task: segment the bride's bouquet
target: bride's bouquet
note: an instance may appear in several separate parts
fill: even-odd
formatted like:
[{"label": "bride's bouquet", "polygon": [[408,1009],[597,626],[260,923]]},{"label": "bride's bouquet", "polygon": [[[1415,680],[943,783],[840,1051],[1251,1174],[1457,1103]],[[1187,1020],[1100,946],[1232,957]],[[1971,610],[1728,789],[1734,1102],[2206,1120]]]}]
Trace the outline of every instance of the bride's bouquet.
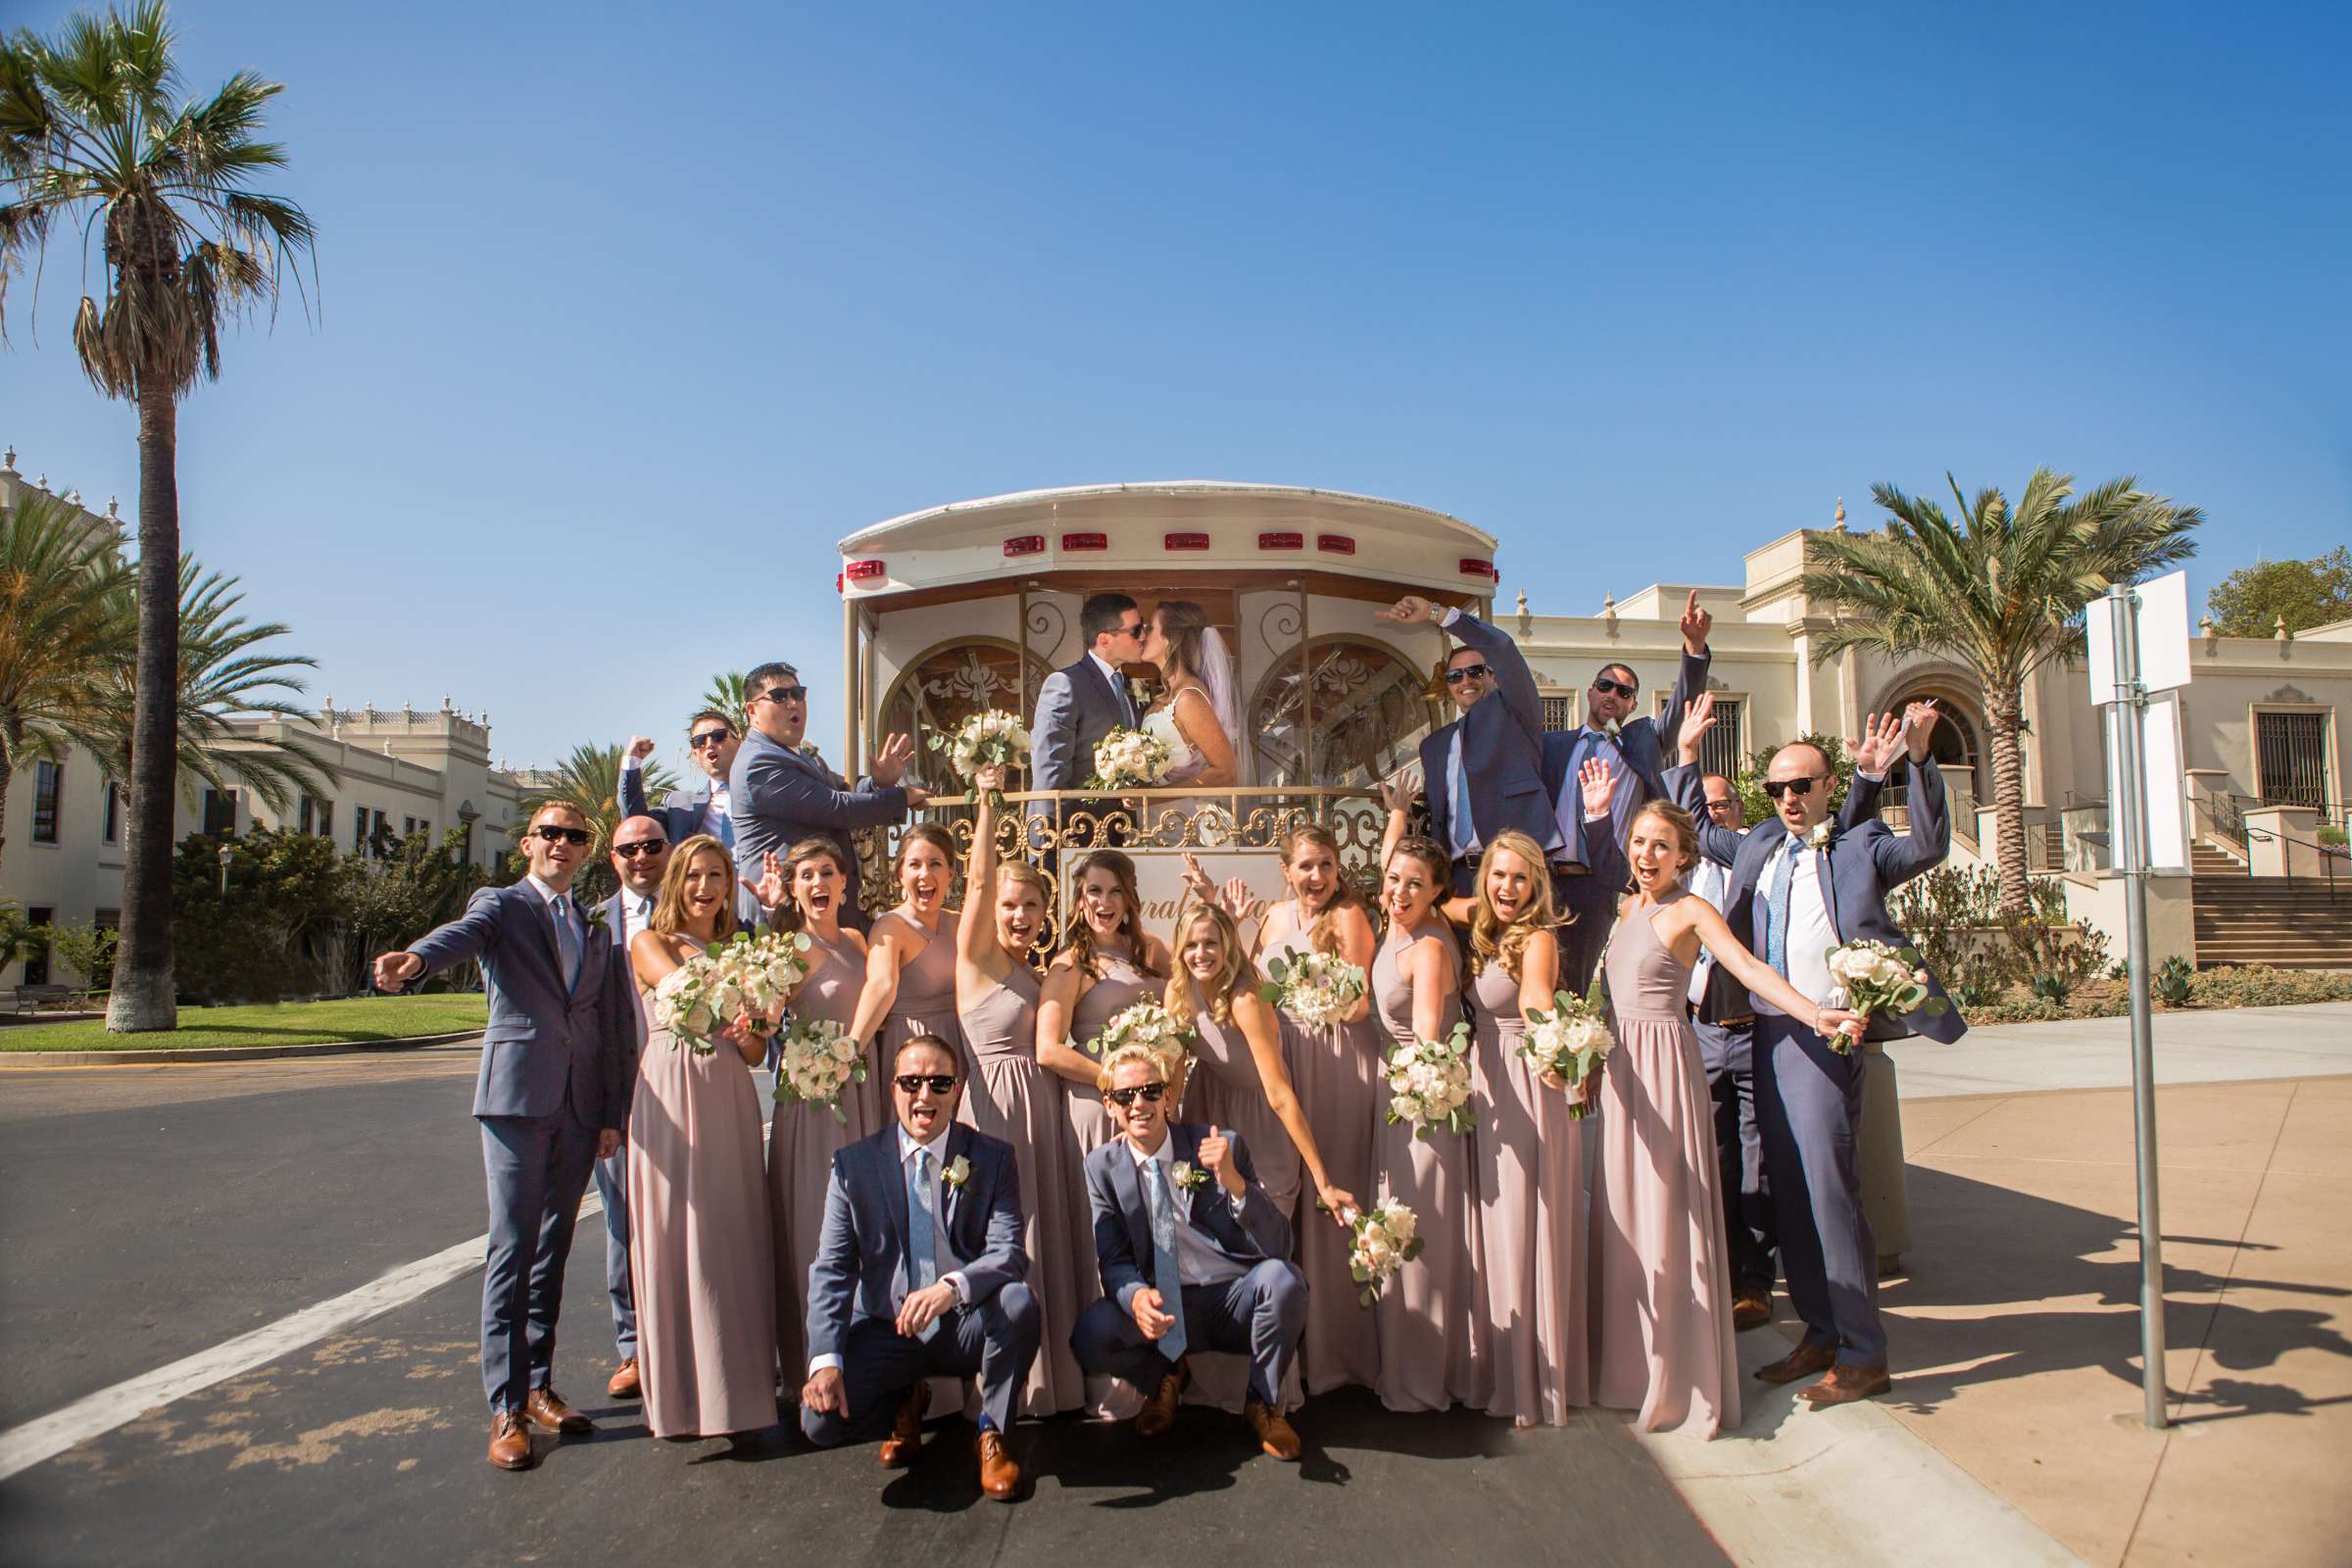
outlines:
[{"label": "bride's bouquet", "polygon": [[1529,1026],[1518,1052],[1540,1071],[1549,1071],[1564,1080],[1571,1098],[1570,1118],[1581,1119],[1589,1113],[1582,1095],[1586,1084],[1609,1054],[1614,1043],[1600,1004],[1562,990],[1555,993],[1555,1008],[1549,1012],[1534,1008],[1524,1010]]},{"label": "bride's bouquet", "polygon": [[[1921,1011],[1934,1017],[1947,1010],[1948,1004],[1929,992],[1927,972],[1915,948],[1896,948],[1877,940],[1861,939],[1841,944],[1827,955],[1827,967],[1835,983],[1822,1004],[1826,1006],[1845,1008],[1868,1017],[1872,1012],[1899,1016]],[[1856,1037],[1841,1032],[1827,1037],[1833,1050],[1850,1054]]]},{"label": "bride's bouquet", "polygon": [[704,1055],[713,1052],[715,1036],[744,1015],[756,1033],[768,1033],[810,968],[804,956],[812,945],[806,932],[738,933],[730,942],[692,956],[656,985],[652,1019],[671,1032],[673,1047],[682,1044]]},{"label": "bride's bouquet", "polygon": [[1314,952],[1302,955],[1286,948],[1284,955],[1271,960],[1267,967],[1272,982],[1260,988],[1260,998],[1285,1009],[1309,1028],[1322,1029],[1337,1023],[1352,1004],[1365,994],[1366,978],[1362,968],[1337,956]]},{"label": "bride's bouquet", "polygon": [[1193,1038],[1161,1004],[1150,1002],[1137,1002],[1109,1018],[1102,1031],[1084,1048],[1097,1057],[1106,1057],[1111,1051],[1126,1045],[1139,1045],[1152,1051],[1171,1067],[1188,1054]]},{"label": "bride's bouquet", "polygon": [[1122,726],[1114,728],[1093,749],[1093,772],[1084,787],[1104,791],[1156,786],[1167,779],[1172,765],[1172,752],[1166,742],[1147,731]]},{"label": "bride's bouquet", "polygon": [[1359,1305],[1372,1306],[1386,1283],[1421,1252],[1426,1243],[1417,1233],[1417,1217],[1410,1207],[1392,1199],[1383,1200],[1349,1218],[1354,1238],[1348,1261],[1351,1278],[1360,1285]]},{"label": "bride's bouquet", "polygon": [[851,1082],[864,1083],[868,1068],[857,1041],[838,1022],[819,1018],[797,1019],[782,1035],[774,1098],[780,1103],[823,1104],[840,1123],[848,1120],[838,1102],[843,1089]]},{"label": "bride's bouquet", "polygon": [[[987,709],[969,716],[950,735],[933,734],[927,742],[930,750],[946,752],[949,764],[967,784],[982,766],[1001,765],[1009,768],[1024,768],[1028,763],[1032,741],[1015,714]],[[1002,807],[1002,793],[990,791],[991,806]]]},{"label": "bride's bouquet", "polygon": [[1445,1042],[1416,1041],[1396,1047],[1388,1059],[1385,1078],[1392,1097],[1387,1113],[1389,1123],[1411,1122],[1415,1139],[1426,1140],[1435,1127],[1465,1134],[1475,1125],[1475,1112],[1469,1103],[1472,1085],[1468,1054],[1471,1033],[1468,1023],[1459,1021]]}]

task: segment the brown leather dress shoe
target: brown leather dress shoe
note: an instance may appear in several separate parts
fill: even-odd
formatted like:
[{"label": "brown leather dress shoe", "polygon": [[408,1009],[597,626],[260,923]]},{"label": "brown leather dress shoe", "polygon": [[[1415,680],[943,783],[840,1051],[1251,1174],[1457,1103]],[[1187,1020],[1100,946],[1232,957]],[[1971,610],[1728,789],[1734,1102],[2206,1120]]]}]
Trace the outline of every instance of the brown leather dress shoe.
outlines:
[{"label": "brown leather dress shoe", "polygon": [[528,1432],[519,1414],[511,1410],[501,1410],[494,1415],[491,1425],[487,1458],[497,1467],[508,1470],[520,1470],[529,1468],[534,1460]]},{"label": "brown leather dress shoe", "polygon": [[1004,1435],[991,1429],[979,1434],[977,1446],[980,1481],[985,1494],[1000,1501],[1015,1500],[1021,1482],[1021,1469],[1009,1456]]},{"label": "brown leather dress shoe", "polygon": [[531,1390],[524,1411],[531,1424],[542,1432],[564,1435],[585,1435],[593,1433],[595,1427],[587,1417],[568,1405],[550,1385]]},{"label": "brown leather dress shoe", "polygon": [[1135,1431],[1139,1437],[1153,1438],[1162,1435],[1172,1428],[1182,1393],[1190,1381],[1189,1358],[1179,1360],[1161,1379],[1157,1391],[1135,1419]]},{"label": "brown leather dress shoe", "polygon": [[637,1358],[633,1356],[623,1360],[610,1379],[607,1386],[608,1396],[614,1398],[638,1398],[641,1395],[641,1380]]},{"label": "brown leather dress shoe", "polygon": [[911,1464],[922,1447],[922,1421],[927,1399],[926,1385],[918,1380],[911,1388],[899,1408],[891,1434],[881,1443],[878,1453],[879,1463],[886,1468],[903,1468]]},{"label": "brown leather dress shoe", "polygon": [[1887,1392],[1892,1384],[1886,1368],[1838,1363],[1833,1366],[1824,1378],[1799,1392],[1798,1397],[1818,1408],[1866,1399]]},{"label": "brown leather dress shoe", "polygon": [[1828,1369],[1835,1361],[1835,1349],[1831,1347],[1800,1344],[1791,1353],[1755,1370],[1753,1376],[1759,1380],[1776,1384],[1789,1383]]},{"label": "brown leather dress shoe", "polygon": [[1300,1457],[1300,1443],[1295,1431],[1279,1411],[1261,1401],[1250,1400],[1246,1404],[1244,1413],[1258,1439],[1263,1452],[1277,1460],[1296,1461]]},{"label": "brown leather dress shoe", "polygon": [[1768,1291],[1744,1289],[1737,1293],[1733,1317],[1736,1332],[1744,1332],[1768,1325],[1772,1319],[1772,1309]]}]

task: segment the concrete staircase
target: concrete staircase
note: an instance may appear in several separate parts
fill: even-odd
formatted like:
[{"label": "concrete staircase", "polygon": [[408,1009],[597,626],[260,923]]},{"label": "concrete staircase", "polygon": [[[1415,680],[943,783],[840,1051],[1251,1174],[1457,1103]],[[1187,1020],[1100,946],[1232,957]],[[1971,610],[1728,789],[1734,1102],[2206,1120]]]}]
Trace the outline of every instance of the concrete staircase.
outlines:
[{"label": "concrete staircase", "polygon": [[2261,962],[2280,967],[2352,971],[2352,878],[2338,877],[2331,892],[2326,880],[2249,876],[2243,863],[2202,840],[2192,845],[2192,906],[2198,967]]}]

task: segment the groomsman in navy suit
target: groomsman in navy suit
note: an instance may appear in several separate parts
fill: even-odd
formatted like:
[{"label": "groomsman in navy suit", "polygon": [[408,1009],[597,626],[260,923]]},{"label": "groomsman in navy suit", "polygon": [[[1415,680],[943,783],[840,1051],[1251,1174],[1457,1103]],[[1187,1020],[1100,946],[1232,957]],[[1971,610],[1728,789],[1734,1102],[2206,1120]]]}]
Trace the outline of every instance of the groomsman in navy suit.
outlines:
[{"label": "groomsman in navy suit", "polygon": [[[1752,994],[1756,1104],[1784,1271],[1791,1303],[1807,1327],[1791,1353],[1758,1370],[1758,1378],[1779,1384],[1824,1373],[1799,1396],[1819,1407],[1874,1396],[1889,1388],[1886,1338],[1878,1307],[1876,1250],[1861,1200],[1856,1158],[1865,1063],[1859,1050],[1843,1053]],[[1722,907],[1729,928],[1802,994],[1821,999],[1832,989],[1826,956],[1844,941],[1868,938],[1903,947],[1909,940],[1887,908],[1887,895],[1948,856],[1950,825],[1943,784],[1928,748],[1936,713],[1932,704],[1911,705],[1902,732],[1910,760],[1909,832],[1899,839],[1876,816],[1836,830],[1830,823],[1831,769],[1819,749],[1801,742],[1783,747],[1769,763],[1765,786],[1777,814],[1743,836],[1707,821],[1696,767],[1677,766],[1665,776],[1676,801],[1698,817],[1702,853],[1731,871]],[[1940,1015],[1872,1016],[1868,1038],[1884,1039],[1918,1033],[1946,1044],[1958,1040],[1966,1025],[1948,1006]],[[1941,1000],[1943,988],[1931,977],[1930,993]]]},{"label": "groomsman in navy suit", "polygon": [[1608,836],[1621,847],[1634,812],[1648,800],[1667,794],[1662,771],[1690,702],[1707,688],[1712,614],[1699,606],[1693,589],[1679,623],[1684,649],[1677,679],[1662,716],[1637,716],[1641,682],[1631,665],[1615,661],[1600,667],[1585,695],[1585,719],[1581,727],[1543,735],[1543,771],[1556,825],[1547,841],[1554,849],[1554,888],[1561,912],[1575,918],[1559,930],[1561,984],[1580,995],[1590,987],[1613,922],[1624,874],[1601,863],[1599,847],[1588,845],[1579,773],[1588,758],[1597,757],[1611,763],[1615,778]]},{"label": "groomsman in navy suit", "polygon": [[1543,769],[1543,701],[1525,659],[1507,634],[1455,608],[1440,609],[1421,596],[1406,596],[1377,616],[1399,625],[1437,624],[1461,644],[1448,657],[1443,680],[1460,716],[1426,736],[1419,748],[1424,798],[1433,822],[1432,836],[1450,856],[1452,892],[1462,897],[1476,893],[1476,869],[1485,846],[1502,831],[1516,828],[1555,855],[1561,835]]},{"label": "groomsman in navy suit", "polygon": [[472,1109],[481,1131],[490,1214],[481,1319],[481,1363],[492,1415],[489,1458],[502,1469],[525,1469],[533,1462],[526,1422],[544,1432],[578,1435],[594,1428],[551,1387],[555,1335],[576,1214],[595,1160],[620,1152],[631,1092],[624,1074],[635,1030],[623,954],[605,924],[585,917],[569,891],[594,839],[585,816],[566,803],[549,803],[535,811],[522,842],[531,872],[515,885],[476,891],[462,917],[374,961],[375,984],[386,992],[469,959],[480,962],[487,983],[489,1012]]},{"label": "groomsman in navy suit", "polygon": [[1213,1127],[1168,1123],[1164,1063],[1147,1049],[1131,1046],[1112,1051],[1102,1070],[1105,1103],[1123,1135],[1092,1152],[1084,1161],[1103,1294],[1083,1312],[1072,1336],[1074,1355],[1085,1372],[1118,1376],[1150,1396],[1134,1429],[1148,1439],[1170,1430],[1189,1373],[1189,1348],[1248,1353],[1251,1362],[1245,1412],[1265,1453],[1282,1461],[1299,1458],[1299,1439],[1278,1408],[1282,1390],[1303,1335],[1308,1288],[1300,1270],[1291,1262],[1292,1227],[1257,1180],[1242,1137]]},{"label": "groomsman in navy suit", "polygon": [[809,1367],[801,1395],[803,1431],[813,1445],[832,1446],[888,1433],[878,1455],[885,1468],[908,1465],[920,1449],[925,1377],[978,1374],[983,1392],[977,1453],[983,1491],[1005,1502],[1017,1496],[1021,1471],[1005,1449],[1016,1402],[1037,1353],[1043,1316],[1029,1288],[1016,1165],[1011,1147],[954,1119],[964,1072],[956,1050],[936,1036],[914,1036],[899,1048],[892,1072],[896,1123],[840,1151],[834,1157],[820,1238],[808,1284]]},{"label": "groomsman in navy suit", "polygon": [[695,713],[689,723],[689,747],[695,762],[709,777],[700,791],[673,790],[660,807],[649,805],[642,764],[659,748],[651,737],[633,736],[622,757],[617,805],[623,816],[650,815],[660,822],[670,845],[678,844],[697,834],[710,834],[732,851],[735,839],[730,783],[731,768],[743,740],[730,716],[710,709]]},{"label": "groomsman in navy suit", "polygon": [[[626,970],[628,944],[648,926],[672,848],[661,821],[649,815],[630,815],[616,825],[609,858],[619,884],[614,894],[598,906],[598,918],[620,950]],[[594,1178],[602,1200],[607,1232],[606,1270],[619,1364],[606,1386],[609,1396],[632,1399],[640,1395],[636,1324],[629,1257],[630,1223],[627,1205],[626,1151],[597,1160]],[[647,1031],[642,999],[631,974],[627,988],[632,1028],[625,1082],[633,1085]]]},{"label": "groomsman in navy suit", "polygon": [[807,691],[793,666],[778,662],[757,665],[746,678],[747,710],[752,727],[735,754],[728,782],[735,834],[733,849],[740,878],[749,886],[760,882],[766,855],[784,856],[796,842],[813,835],[830,836],[842,848],[848,868],[842,922],[861,931],[871,922],[860,901],[860,876],[851,836],[855,829],[898,822],[929,801],[927,790],[900,782],[913,748],[908,735],[891,735],[873,755],[871,774],[853,788],[802,749],[808,720]]}]

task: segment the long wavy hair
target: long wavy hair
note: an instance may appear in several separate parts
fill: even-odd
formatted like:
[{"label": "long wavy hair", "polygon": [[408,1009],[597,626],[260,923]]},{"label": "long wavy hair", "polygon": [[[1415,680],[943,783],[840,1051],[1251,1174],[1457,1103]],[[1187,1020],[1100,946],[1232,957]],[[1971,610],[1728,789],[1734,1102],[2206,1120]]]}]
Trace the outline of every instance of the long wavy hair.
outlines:
[{"label": "long wavy hair", "polygon": [[1336,835],[1325,825],[1307,820],[1293,827],[1278,840],[1278,852],[1286,868],[1290,865],[1301,846],[1312,844],[1331,854],[1337,873],[1334,890],[1328,902],[1318,910],[1305,936],[1310,951],[1332,956],[1341,954],[1341,943],[1332,916],[1342,908],[1352,907],[1365,913],[1368,922],[1372,916],[1360,894],[1345,870]]},{"label": "long wavy hair", "polygon": [[[1561,924],[1554,904],[1549,873],[1544,853],[1531,837],[1517,830],[1504,830],[1486,848],[1478,866],[1476,904],[1472,918],[1469,970],[1474,976],[1482,972],[1488,960],[1498,960],[1506,974],[1515,980],[1522,978],[1525,951],[1534,933]],[[1504,919],[1493,902],[1488,877],[1497,855],[1505,852],[1518,856],[1531,869],[1536,895],[1514,919]]]},{"label": "long wavy hair", "polygon": [[785,901],[774,913],[774,924],[778,930],[796,933],[804,928],[805,920],[797,900],[790,892],[800,866],[821,858],[831,859],[846,882],[850,868],[846,854],[833,839],[821,835],[811,835],[793,844],[784,858],[782,868],[787,891]]},{"label": "long wavy hair", "polygon": [[1232,1023],[1232,998],[1243,985],[1254,986],[1259,980],[1245,952],[1237,923],[1225,909],[1213,904],[1194,903],[1183,907],[1172,933],[1171,947],[1175,960],[1163,993],[1162,1007],[1186,1030],[1194,1028],[1197,1011],[1192,974],[1180,956],[1195,928],[1204,920],[1216,926],[1223,946],[1223,956],[1217,971],[1200,989],[1207,993],[1210,1017],[1221,1026]]},{"label": "long wavy hair", "polygon": [[1202,635],[1210,623],[1201,606],[1187,600],[1161,600],[1154,610],[1173,666],[1197,678],[1202,677]]},{"label": "long wavy hair", "polygon": [[[1415,834],[1402,838],[1392,851],[1386,863],[1393,863],[1397,857],[1406,857],[1420,861],[1428,871],[1437,890],[1432,903],[1432,909],[1448,895],[1450,860],[1445,850],[1429,837]],[[1384,930],[1388,928],[1394,917],[1384,897],[1380,910]]]},{"label": "long wavy hair", "polygon": [[677,934],[684,930],[684,886],[692,860],[706,851],[716,855],[725,866],[726,883],[713,925],[713,943],[729,942],[740,926],[737,914],[737,876],[731,855],[717,838],[707,833],[690,836],[672,852],[656,899],[655,906],[648,923],[651,929],[666,934]]},{"label": "long wavy hair", "polygon": [[1071,905],[1070,933],[1066,948],[1075,954],[1079,967],[1092,979],[1102,979],[1104,961],[1082,906],[1084,883],[1088,875],[1099,868],[1111,873],[1126,906],[1116,931],[1126,944],[1130,963],[1141,973],[1152,978],[1165,978],[1151,964],[1142,924],[1140,896],[1134,862],[1125,853],[1115,849],[1097,849],[1087,854],[1070,871]]}]

